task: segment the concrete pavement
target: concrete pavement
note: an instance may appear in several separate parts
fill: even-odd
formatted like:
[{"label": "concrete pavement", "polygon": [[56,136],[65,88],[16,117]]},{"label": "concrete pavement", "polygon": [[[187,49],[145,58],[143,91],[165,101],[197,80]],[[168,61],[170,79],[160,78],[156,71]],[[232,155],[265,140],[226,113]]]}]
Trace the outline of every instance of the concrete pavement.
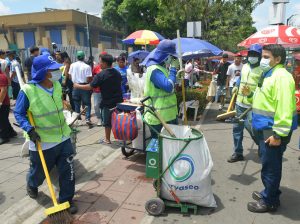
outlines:
[{"label": "concrete pavement", "polygon": [[[300,185],[300,163],[298,159],[299,153],[298,149],[299,129],[295,132],[284,156],[282,186],[281,206],[277,213],[269,214],[256,214],[248,212],[246,206],[248,201],[252,201],[251,196],[252,191],[262,189],[262,184],[260,178],[260,171],[261,167],[257,153],[257,148],[253,143],[247,132],[245,132],[244,147],[246,161],[231,164],[227,163],[227,159],[232,153],[232,124],[219,123],[214,120],[218,112],[216,104],[212,104],[202,122],[201,128],[209,145],[214,163],[212,174],[212,187],[218,205],[217,209],[200,208],[197,215],[184,216],[175,209],[168,209],[164,215],[155,218],[146,214],[144,208],[144,203],[155,195],[151,180],[145,178],[145,158],[144,154],[138,154],[127,160],[120,154],[120,150],[115,150],[107,146],[99,146],[96,142],[101,128],[88,129],[82,126],[83,130],[79,135],[79,153],[77,157],[80,162],[79,173],[81,177],[77,180],[75,200],[79,207],[79,211],[75,218],[74,224],[108,223],[145,224],[162,224],[174,223],[193,224],[198,223],[229,224],[279,224],[284,223],[291,224],[300,222],[300,195],[299,191]],[[41,189],[44,193],[41,198],[36,202],[26,197],[22,198],[15,196],[19,201],[0,215],[0,220],[7,220],[3,223],[19,223],[30,224],[42,222],[44,217],[43,210],[51,205],[45,186]],[[17,161],[16,164],[23,163]],[[17,179],[14,183],[18,183]]]},{"label": "concrete pavement", "polygon": [[215,121],[216,115],[220,113],[217,109],[217,104],[212,104],[205,118],[201,127],[209,146],[214,163],[214,167],[212,173],[212,184],[213,190],[218,206],[215,210],[204,208],[200,209],[199,214],[195,215],[184,216],[174,209],[169,209],[164,216],[154,218],[146,216],[143,223],[162,224],[198,224],[202,223],[219,224],[279,224],[295,224],[300,222],[300,161],[297,160],[300,153],[298,147],[300,130],[299,129],[294,132],[292,139],[284,155],[283,172],[281,186],[282,193],[281,200],[281,206],[277,212],[272,214],[256,214],[248,212],[247,207],[247,202],[252,201],[251,194],[254,190],[262,190],[263,186],[260,177],[261,166],[257,152],[257,148],[246,131],[244,134],[244,151],[245,161],[231,164],[226,161],[228,157],[232,154],[232,124],[219,123]]}]

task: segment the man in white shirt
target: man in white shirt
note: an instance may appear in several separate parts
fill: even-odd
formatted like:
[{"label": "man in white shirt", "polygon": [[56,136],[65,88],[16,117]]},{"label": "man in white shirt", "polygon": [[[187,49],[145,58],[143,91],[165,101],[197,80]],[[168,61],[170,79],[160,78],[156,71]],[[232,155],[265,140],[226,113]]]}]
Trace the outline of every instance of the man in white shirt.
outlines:
[{"label": "man in white shirt", "polygon": [[[73,83],[80,84],[87,84],[91,82],[92,78],[92,72],[91,67],[84,62],[85,55],[83,51],[77,51],[76,55],[78,60],[77,62],[71,64],[69,72],[70,75]],[[92,91],[88,90],[84,90],[76,88],[74,88],[72,93],[72,97],[74,102],[75,107],[75,111],[76,113],[80,113],[81,103],[81,101],[83,105],[87,106],[86,115],[86,124],[90,125],[91,123],[90,116],[91,118],[91,97]]]},{"label": "man in white shirt", "polygon": [[238,53],[239,54],[236,54],[234,61],[235,62],[228,67],[227,76],[228,76],[227,83],[227,87],[229,87],[230,91],[230,95],[232,98],[232,90],[235,84],[239,78],[240,78],[243,65],[242,62],[242,55]]},{"label": "man in white shirt", "polygon": [[20,72],[21,72],[23,80],[23,82],[25,81],[24,78],[24,74],[22,73],[22,69],[20,64],[18,60],[16,60],[16,52],[14,51],[9,51],[7,54],[8,58],[10,61],[10,69],[9,74],[10,76],[12,89],[13,99],[16,100],[18,96],[20,89],[20,79],[19,81],[16,72],[16,67],[18,67]]}]

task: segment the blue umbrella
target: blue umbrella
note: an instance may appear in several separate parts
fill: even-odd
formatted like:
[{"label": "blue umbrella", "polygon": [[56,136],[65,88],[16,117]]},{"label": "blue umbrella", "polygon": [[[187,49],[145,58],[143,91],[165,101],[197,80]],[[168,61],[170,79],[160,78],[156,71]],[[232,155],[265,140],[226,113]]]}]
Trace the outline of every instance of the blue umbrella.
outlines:
[{"label": "blue umbrella", "polygon": [[[183,59],[185,60],[189,60],[194,58],[205,57],[214,56],[222,54],[223,51],[217,47],[206,41],[194,38],[180,38],[182,54]],[[172,41],[176,44],[177,52],[178,55],[178,39],[173,39]]]},{"label": "blue umbrella", "polygon": [[139,50],[135,51],[129,54],[128,57],[128,62],[131,63],[132,63],[134,58],[137,58],[142,61],[143,60],[148,56],[150,52],[142,50]]}]

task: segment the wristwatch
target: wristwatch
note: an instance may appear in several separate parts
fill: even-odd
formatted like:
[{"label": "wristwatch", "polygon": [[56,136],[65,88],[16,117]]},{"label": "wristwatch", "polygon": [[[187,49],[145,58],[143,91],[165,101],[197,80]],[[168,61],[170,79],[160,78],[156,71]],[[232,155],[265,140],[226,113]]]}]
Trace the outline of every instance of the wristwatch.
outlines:
[{"label": "wristwatch", "polygon": [[277,135],[275,131],[273,134],[273,136],[276,140],[280,140],[281,138],[278,134]]}]

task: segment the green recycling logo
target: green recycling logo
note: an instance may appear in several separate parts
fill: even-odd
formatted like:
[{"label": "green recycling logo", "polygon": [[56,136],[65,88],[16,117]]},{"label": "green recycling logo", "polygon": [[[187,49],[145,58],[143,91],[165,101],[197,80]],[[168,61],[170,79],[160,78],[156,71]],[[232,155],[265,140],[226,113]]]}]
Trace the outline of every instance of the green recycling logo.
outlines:
[{"label": "green recycling logo", "polygon": [[[187,180],[193,175],[194,171],[194,162],[191,156],[190,156],[186,154],[183,154],[179,156],[170,167],[170,173],[173,179],[178,182],[183,182]],[[175,170],[174,166],[175,166],[177,162],[177,165],[180,160],[181,162],[180,166],[181,164],[180,171],[179,169]],[[170,157],[168,164],[170,165],[174,157]],[[181,167],[183,163],[185,167]],[[180,172],[177,171],[179,170]]]}]

